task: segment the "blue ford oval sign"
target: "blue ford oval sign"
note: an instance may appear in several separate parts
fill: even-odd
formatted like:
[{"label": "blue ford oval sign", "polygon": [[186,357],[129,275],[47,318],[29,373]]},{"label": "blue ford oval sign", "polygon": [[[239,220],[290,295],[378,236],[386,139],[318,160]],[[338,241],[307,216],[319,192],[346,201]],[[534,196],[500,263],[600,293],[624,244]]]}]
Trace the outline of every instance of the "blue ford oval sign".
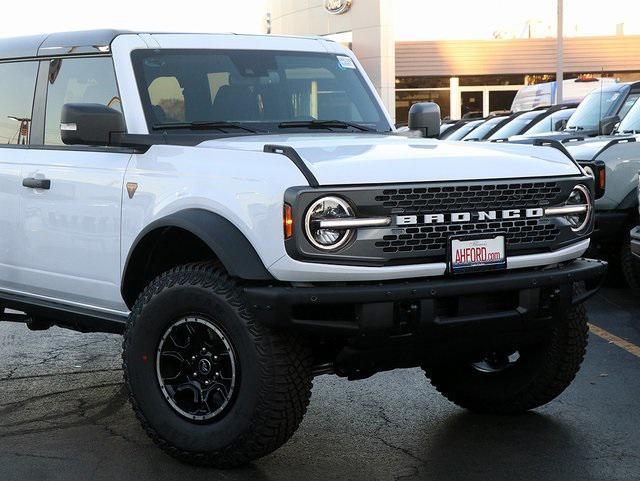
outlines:
[{"label": "blue ford oval sign", "polygon": [[352,4],[352,0],[325,0],[325,8],[329,13],[337,15],[346,13],[350,9]]}]

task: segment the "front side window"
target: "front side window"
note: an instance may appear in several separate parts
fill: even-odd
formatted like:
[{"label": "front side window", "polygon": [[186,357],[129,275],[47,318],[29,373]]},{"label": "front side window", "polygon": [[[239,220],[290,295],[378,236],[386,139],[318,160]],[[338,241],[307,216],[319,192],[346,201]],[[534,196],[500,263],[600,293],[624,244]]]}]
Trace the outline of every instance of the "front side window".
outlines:
[{"label": "front side window", "polygon": [[566,109],[557,112],[538,121],[537,123],[527,130],[526,134],[529,136],[537,134],[556,131],[558,126],[562,121],[566,120],[571,116],[575,109]]},{"label": "front side window", "polygon": [[63,105],[67,103],[98,103],[121,111],[121,104],[118,92],[112,60],[108,57],[93,57],[89,58],[79,58],[55,59],[50,61],[45,118],[45,145],[63,145],[60,134],[60,119]]},{"label": "front side window", "polygon": [[295,52],[267,51],[235,51],[180,49],[181,50],[140,50],[133,52],[132,57],[150,131],[183,124],[187,129],[197,123],[199,129],[205,128],[204,123],[229,122],[259,131],[277,131],[283,128],[281,124],[289,122],[336,121],[358,124],[372,130],[389,131],[390,125],[360,73],[349,57],[337,55]]},{"label": "front side window", "polygon": [[448,140],[460,140],[464,138],[464,137],[471,132],[482,123],[485,121],[483,120],[477,120],[468,122],[458,129],[453,132],[449,135],[444,134],[446,135],[442,136]]},{"label": "front side window", "polygon": [[531,111],[520,115],[511,120],[489,137],[489,140],[504,139],[508,138],[511,136],[519,134],[537,117],[544,112],[542,111]]},{"label": "front side window", "polygon": [[501,122],[504,120],[504,117],[496,117],[486,121],[473,130],[462,139],[465,140],[481,140],[493,129]]},{"label": "front side window", "polygon": [[0,63],[0,143],[21,145],[28,144],[31,130],[31,118],[38,63],[34,61],[27,62]]}]

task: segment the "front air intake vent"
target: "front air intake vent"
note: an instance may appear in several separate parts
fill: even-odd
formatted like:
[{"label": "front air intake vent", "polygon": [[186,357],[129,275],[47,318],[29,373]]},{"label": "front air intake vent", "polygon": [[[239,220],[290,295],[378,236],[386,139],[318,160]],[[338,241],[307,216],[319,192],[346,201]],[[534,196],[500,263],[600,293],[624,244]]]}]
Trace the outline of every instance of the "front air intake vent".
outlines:
[{"label": "front air intake vent", "polygon": [[433,211],[442,212],[448,212],[462,210],[472,210],[538,207],[549,205],[559,201],[559,196],[562,190],[556,182],[537,182],[527,183],[444,186],[402,188],[396,189],[384,189],[381,194],[375,196],[375,200],[380,203],[386,208],[396,209],[401,208],[405,212]]}]

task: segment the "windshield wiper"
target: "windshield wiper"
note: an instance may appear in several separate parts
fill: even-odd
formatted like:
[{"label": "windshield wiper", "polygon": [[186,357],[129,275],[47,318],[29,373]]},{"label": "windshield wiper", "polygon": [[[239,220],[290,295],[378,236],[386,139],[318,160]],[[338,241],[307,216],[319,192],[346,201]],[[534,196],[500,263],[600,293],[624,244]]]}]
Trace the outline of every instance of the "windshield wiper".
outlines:
[{"label": "windshield wiper", "polygon": [[585,130],[585,127],[579,126],[567,126],[565,129],[565,130],[570,131],[580,131]]},{"label": "windshield wiper", "polygon": [[195,121],[191,122],[163,123],[153,125],[153,130],[174,130],[181,129],[202,130],[215,129],[223,131],[227,129],[238,129],[253,133],[259,133],[259,131],[237,123],[226,121]]},{"label": "windshield wiper", "polygon": [[280,128],[304,128],[315,129],[348,128],[354,128],[361,131],[372,132],[377,132],[377,130],[361,124],[346,121],[336,120],[308,120],[303,121],[288,121],[282,122],[277,126]]},{"label": "windshield wiper", "polygon": [[635,129],[632,129],[628,130],[619,131],[616,133],[623,134],[640,134],[640,130]]}]

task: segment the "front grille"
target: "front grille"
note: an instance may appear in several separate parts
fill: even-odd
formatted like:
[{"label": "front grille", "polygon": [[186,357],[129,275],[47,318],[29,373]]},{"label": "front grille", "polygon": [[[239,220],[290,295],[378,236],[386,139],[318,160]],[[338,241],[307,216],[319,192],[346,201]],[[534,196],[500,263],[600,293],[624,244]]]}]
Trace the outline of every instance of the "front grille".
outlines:
[{"label": "front grille", "polygon": [[[559,177],[551,179],[537,180],[442,182],[382,186],[377,188],[369,186],[326,189],[291,188],[284,201],[296,206],[295,238],[285,243],[288,251],[295,259],[352,264],[377,265],[442,262],[446,261],[448,242],[452,236],[501,233],[505,235],[507,254],[512,256],[547,252],[576,241],[588,233],[575,234],[562,217],[502,218],[498,216],[496,220],[479,219],[478,211],[524,210],[562,205],[576,184],[589,181],[583,177]],[[307,242],[301,227],[304,223],[304,214],[311,203],[320,197],[328,194],[342,196],[350,202],[359,217],[390,216],[393,224],[387,227],[361,229],[345,247],[334,253],[319,252]],[[447,220],[454,213],[471,213],[471,220],[465,222],[427,223],[423,217],[428,214],[444,214]],[[415,216],[419,224],[395,225],[396,216]]]},{"label": "front grille", "polygon": [[525,183],[443,186],[402,188],[383,190],[381,195],[375,195],[375,201],[380,202],[384,208],[400,208],[406,212],[443,212],[494,209],[537,207],[549,205],[555,201],[562,190],[556,182],[533,182]]},{"label": "front grille", "polygon": [[508,248],[523,246],[530,248],[542,247],[556,241],[561,231],[548,219],[541,219],[516,220],[459,224],[418,226],[392,230],[401,232],[383,236],[383,240],[375,243],[375,247],[386,253],[402,253],[423,251],[430,255],[445,252],[448,238],[452,235],[480,234],[501,232],[505,233],[505,237]]}]

